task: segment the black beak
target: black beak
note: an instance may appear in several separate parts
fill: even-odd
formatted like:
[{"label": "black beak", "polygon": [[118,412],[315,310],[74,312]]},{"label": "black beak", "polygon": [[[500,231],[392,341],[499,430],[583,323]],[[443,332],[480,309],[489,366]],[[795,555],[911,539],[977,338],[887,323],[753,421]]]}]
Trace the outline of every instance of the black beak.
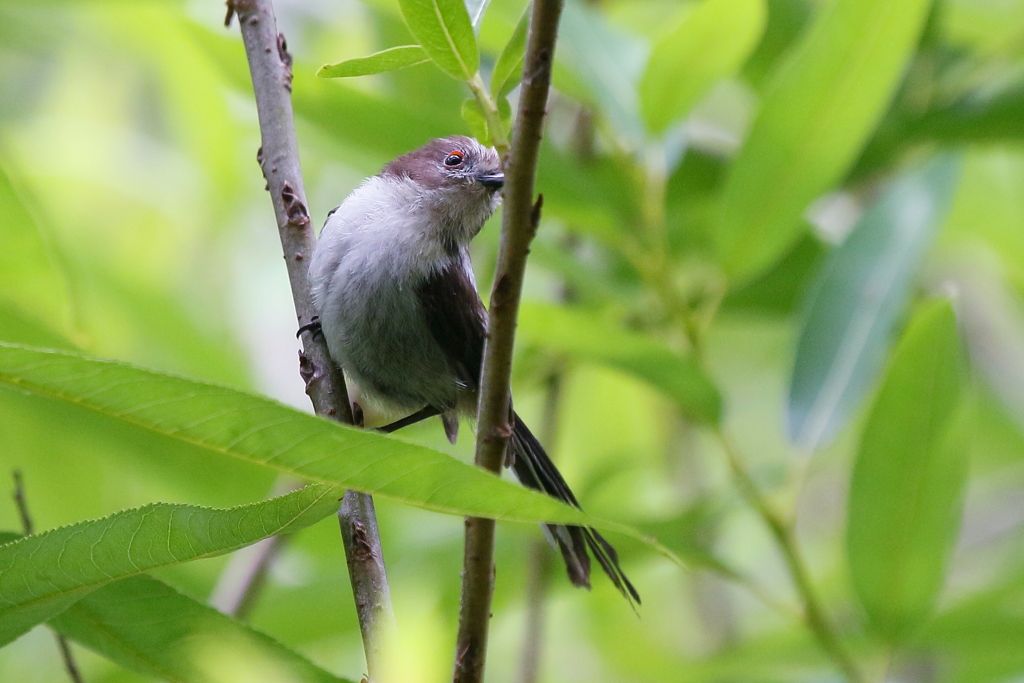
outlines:
[{"label": "black beak", "polygon": [[476,179],[485,187],[492,190],[498,190],[502,188],[504,183],[504,174],[501,172],[496,172],[477,176]]}]

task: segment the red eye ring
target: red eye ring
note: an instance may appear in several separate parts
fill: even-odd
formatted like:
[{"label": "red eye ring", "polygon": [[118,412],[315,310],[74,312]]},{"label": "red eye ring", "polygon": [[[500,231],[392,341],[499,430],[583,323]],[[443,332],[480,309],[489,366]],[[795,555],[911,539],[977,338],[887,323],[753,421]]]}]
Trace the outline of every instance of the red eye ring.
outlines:
[{"label": "red eye ring", "polygon": [[464,155],[461,151],[453,150],[447,154],[444,160],[444,165],[448,167],[456,167],[462,164],[464,160]]}]

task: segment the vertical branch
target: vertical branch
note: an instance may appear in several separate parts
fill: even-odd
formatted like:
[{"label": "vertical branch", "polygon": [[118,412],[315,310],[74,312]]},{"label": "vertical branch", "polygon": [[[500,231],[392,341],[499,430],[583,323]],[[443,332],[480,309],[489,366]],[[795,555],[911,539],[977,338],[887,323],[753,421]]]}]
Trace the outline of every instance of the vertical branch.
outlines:
[{"label": "vertical branch", "polygon": [[[26,536],[34,534],[34,526],[25,495],[23,478],[20,469],[12,471],[15,485],[13,496],[22,524],[23,531]],[[69,677],[73,683],[84,683],[84,682],[67,640],[62,634],[54,632],[56,641]]]},{"label": "vertical branch", "polygon": [[372,675],[384,669],[386,649],[393,637],[394,621],[388,583],[381,550],[373,500],[371,496],[353,491],[346,491],[338,515],[352,588],[362,636],[368,671]]},{"label": "vertical branch", "polygon": [[[306,203],[296,138],[291,99],[292,62],[283,35],[278,33],[271,0],[228,0],[227,24],[234,14],[238,17],[254,89],[261,133],[262,145],[258,158],[272,199],[286,264],[303,346],[300,356],[300,372],[316,413],[351,425],[353,421],[343,376],[330,357],[323,338],[307,328],[316,314],[307,278],[308,265],[316,243]],[[356,600],[369,673],[372,677],[381,649],[381,638],[391,627],[393,616],[372,499],[363,493],[347,492],[345,498],[348,502],[339,513],[350,571],[359,576]],[[353,547],[350,542],[356,536],[345,531],[361,528],[359,547]],[[375,592],[371,600],[357,593],[370,586]]]},{"label": "vertical branch", "polygon": [[[533,202],[534,184],[558,25],[563,5],[563,0],[534,0],[519,104],[506,171],[502,232],[488,320],[488,336],[482,369],[475,464],[492,472],[499,472],[510,435],[510,377],[515,330],[527,254],[539,220],[542,199]],[[466,518],[466,527],[461,605],[453,678],[456,683],[480,683],[483,677],[494,575],[493,555],[495,524],[493,520]]]},{"label": "vertical branch", "polygon": [[[553,552],[545,540],[537,540],[532,544],[527,565],[525,636],[520,660],[519,683],[536,683],[539,672],[546,612],[546,604],[551,580]],[[553,453],[558,430],[559,416],[562,396],[564,368],[560,362],[552,370],[547,380],[547,388],[543,413],[544,417],[539,436],[542,444],[549,453]],[[563,288],[563,300],[570,297],[567,288]]]}]

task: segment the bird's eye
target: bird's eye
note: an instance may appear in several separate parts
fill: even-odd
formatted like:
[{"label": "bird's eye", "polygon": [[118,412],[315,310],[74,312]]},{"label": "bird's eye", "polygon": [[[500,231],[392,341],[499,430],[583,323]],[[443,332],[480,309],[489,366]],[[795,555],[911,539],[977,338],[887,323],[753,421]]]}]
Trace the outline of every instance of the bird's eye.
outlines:
[{"label": "bird's eye", "polygon": [[452,151],[445,157],[444,162],[445,166],[454,168],[463,163],[464,159],[463,153],[459,151]]}]

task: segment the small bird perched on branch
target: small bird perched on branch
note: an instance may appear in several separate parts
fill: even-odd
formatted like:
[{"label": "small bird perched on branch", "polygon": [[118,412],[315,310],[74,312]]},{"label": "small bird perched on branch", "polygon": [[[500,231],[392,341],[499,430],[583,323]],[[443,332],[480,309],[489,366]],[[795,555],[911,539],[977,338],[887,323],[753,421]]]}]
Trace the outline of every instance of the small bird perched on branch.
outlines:
[{"label": "small bird perched on branch", "polygon": [[[497,152],[466,136],[453,136],[433,141],[390,162],[378,175],[369,178],[329,215],[310,264],[309,277],[322,331],[331,355],[347,375],[353,400],[366,409],[399,421],[381,428],[387,432],[439,414],[450,442],[456,442],[459,415],[475,419],[488,317],[477,291],[467,246],[499,204],[504,177]],[[641,600],[620,567],[616,551],[596,530],[582,526],[545,525],[547,534],[561,551],[572,584],[589,588],[590,551],[618,589],[632,602]],[[520,418],[512,413],[513,432],[506,461],[521,483],[579,508],[578,502],[550,458]]]}]

